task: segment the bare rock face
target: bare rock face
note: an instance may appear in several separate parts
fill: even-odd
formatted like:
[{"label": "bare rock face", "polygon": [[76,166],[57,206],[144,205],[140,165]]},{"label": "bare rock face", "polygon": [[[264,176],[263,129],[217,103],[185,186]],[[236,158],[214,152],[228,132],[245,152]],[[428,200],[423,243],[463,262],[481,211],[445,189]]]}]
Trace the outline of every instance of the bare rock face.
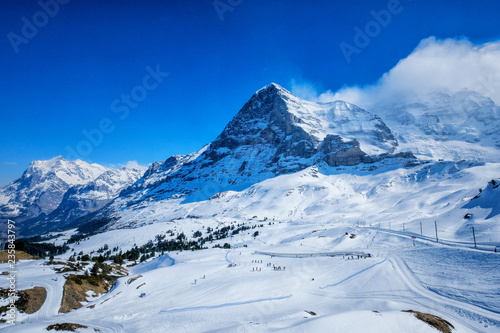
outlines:
[{"label": "bare rock face", "polygon": [[360,148],[360,144],[357,140],[353,140],[348,142],[343,142],[341,136],[328,135],[322,143],[321,147],[324,154],[325,155],[323,159],[329,166],[334,166],[334,167],[343,165],[348,166],[356,165],[364,162],[368,162],[367,154],[363,152]]},{"label": "bare rock face", "polygon": [[[361,137],[367,144],[379,147],[381,153],[391,153],[397,145],[397,141],[389,129],[380,118],[366,111],[351,104],[339,101],[331,103],[313,103],[299,99],[281,87],[275,84],[271,84],[256,93],[226,127],[222,133],[210,146],[210,156],[214,162],[228,155],[235,149],[245,146],[269,146],[276,149],[271,161],[275,162],[284,157],[310,158],[318,153],[318,147],[327,136],[332,135],[351,140]],[[331,143],[324,146],[335,150]],[[337,144],[344,145],[340,139]],[[324,147],[323,152],[327,153]]]}]

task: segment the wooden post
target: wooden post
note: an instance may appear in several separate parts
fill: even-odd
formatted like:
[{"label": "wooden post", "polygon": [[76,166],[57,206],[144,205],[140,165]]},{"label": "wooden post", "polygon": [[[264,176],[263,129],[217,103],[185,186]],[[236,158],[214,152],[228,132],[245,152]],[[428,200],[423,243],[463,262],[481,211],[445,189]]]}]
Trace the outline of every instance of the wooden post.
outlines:
[{"label": "wooden post", "polygon": [[423,235],[422,230],[422,222],[420,222],[420,227],[421,235]]},{"label": "wooden post", "polygon": [[477,245],[476,246],[475,232],[474,227],[472,227],[473,236],[474,242],[474,246],[476,249]]}]

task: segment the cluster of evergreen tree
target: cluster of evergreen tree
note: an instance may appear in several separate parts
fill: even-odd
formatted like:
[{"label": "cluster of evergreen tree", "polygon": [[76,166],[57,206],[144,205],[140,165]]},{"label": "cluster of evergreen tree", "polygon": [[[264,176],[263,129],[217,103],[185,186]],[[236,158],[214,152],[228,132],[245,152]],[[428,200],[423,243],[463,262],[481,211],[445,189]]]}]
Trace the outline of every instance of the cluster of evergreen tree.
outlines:
[{"label": "cluster of evergreen tree", "polygon": [[[150,241],[140,247],[136,245],[131,249],[126,251],[117,253],[120,248],[114,247],[111,251],[107,244],[97,250],[98,256],[92,256],[94,250],[89,254],[84,254],[81,251],[78,256],[74,253],[69,260],[72,261],[93,261],[97,263],[102,263],[106,260],[111,260],[118,264],[123,264],[125,260],[134,261],[138,260],[142,262],[152,257],[155,257],[157,253],[165,253],[163,252],[207,249],[204,245],[208,242],[224,239],[250,229],[265,226],[262,224],[259,225],[247,226],[243,223],[214,229],[208,226],[206,230],[207,236],[203,237],[203,233],[199,230],[193,233],[191,241],[182,232],[172,239],[166,239],[166,236],[174,237],[175,233],[170,229],[163,235],[157,235],[154,241]],[[36,243],[30,240],[19,240],[16,244],[16,248],[24,251],[32,255],[40,257],[59,255],[65,253],[69,248],[68,244],[76,243],[77,244],[93,235],[94,234],[80,234],[72,236],[63,246],[58,246],[48,243]],[[213,247],[230,248],[230,244],[226,243],[222,246],[218,244]],[[255,238],[258,234],[257,230],[253,235]]]},{"label": "cluster of evergreen tree", "polygon": [[38,257],[45,258],[46,256],[50,256],[59,255],[65,253],[70,248],[66,244],[59,246],[57,246],[51,243],[36,243],[25,239],[15,241],[16,250],[25,252],[33,256]]},{"label": "cluster of evergreen tree", "polygon": [[[229,237],[229,234],[234,235],[246,230],[257,228],[255,225],[251,227],[238,224],[224,227],[220,229],[207,228],[208,236],[202,237],[202,232],[198,230],[193,235],[193,239],[189,240],[183,232],[182,232],[172,239],[166,239],[166,235],[156,235],[155,242],[151,241],[139,247],[135,246],[131,249],[124,252],[120,252],[115,255],[110,255],[107,244],[96,252],[102,252],[108,250],[105,254],[106,257],[121,265],[125,260],[142,262],[152,257],[155,257],[157,253],[165,253],[163,252],[207,249],[204,245],[208,242],[223,239]],[[170,230],[166,232],[171,236],[176,235]],[[230,248],[229,244],[225,242],[223,248]],[[95,260],[95,257],[91,260]]]}]

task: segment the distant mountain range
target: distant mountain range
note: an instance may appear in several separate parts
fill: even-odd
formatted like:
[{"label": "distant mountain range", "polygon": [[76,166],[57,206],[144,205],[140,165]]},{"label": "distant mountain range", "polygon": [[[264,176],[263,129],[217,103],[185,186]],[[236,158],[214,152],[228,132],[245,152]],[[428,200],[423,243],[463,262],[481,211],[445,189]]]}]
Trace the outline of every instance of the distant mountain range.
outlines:
[{"label": "distant mountain range", "polygon": [[[327,182],[328,175],[373,175],[374,179],[385,170],[405,170],[394,181],[398,183],[413,173],[446,180],[455,172],[487,163],[499,163],[500,156],[500,109],[492,100],[472,91],[464,91],[452,94],[437,92],[415,102],[386,101],[374,106],[370,112],[347,102],[316,103],[300,99],[278,85],[270,84],[255,93],[214,141],[193,154],[172,156],[161,162],[152,163],[147,170],[127,169],[111,169],[81,161],[66,161],[61,156],[45,161],[33,161],[21,178],[0,189],[0,219],[10,218],[19,222],[25,235],[33,235],[64,228],[78,228],[82,231],[93,232],[126,227],[135,227],[157,221],[188,218],[201,215],[207,216],[230,217],[248,210],[248,205],[261,209],[273,204],[264,201],[263,196],[269,198],[270,184],[275,188],[280,188],[280,180],[298,184],[293,190],[286,186],[281,195],[291,200],[293,196],[289,191],[301,191],[315,197],[322,191],[317,179],[326,181],[324,186],[333,205],[341,202],[331,196],[338,191],[349,193],[363,202],[377,187],[387,183],[387,179],[379,179],[364,190],[362,185],[338,187]],[[296,207],[307,205],[299,210],[303,216],[314,209],[315,203],[305,198],[297,198]],[[281,218],[298,215],[298,210],[286,211],[270,207]],[[302,182],[314,178],[314,191]],[[256,195],[265,187],[267,194]],[[328,206],[320,206],[325,215]],[[280,202],[274,193],[274,203]]]},{"label": "distant mountain range", "polygon": [[46,161],[33,161],[21,177],[10,184],[0,189],[0,219],[12,219],[21,224],[17,225],[26,233],[37,234],[64,226],[68,222],[101,208],[113,199],[117,197],[121,190],[129,186],[142,176],[145,170],[127,168],[117,169],[110,169],[97,164],[90,164],[81,160],[67,161],[61,155]]}]

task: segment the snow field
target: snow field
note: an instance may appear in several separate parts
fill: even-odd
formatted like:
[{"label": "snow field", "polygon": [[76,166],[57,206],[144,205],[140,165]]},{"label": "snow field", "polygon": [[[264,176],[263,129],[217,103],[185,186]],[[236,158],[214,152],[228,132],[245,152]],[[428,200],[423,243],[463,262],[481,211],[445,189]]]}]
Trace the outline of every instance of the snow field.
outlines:
[{"label": "snow field", "polygon": [[[500,288],[498,282],[500,255],[474,249],[458,244],[441,244],[418,238],[414,248],[409,236],[393,231],[374,228],[335,227],[281,223],[259,228],[260,235],[255,238],[244,234],[232,239],[236,242],[244,242],[248,247],[195,251],[173,252],[130,268],[130,275],[120,279],[111,292],[89,302],[87,306],[67,314],[56,314],[62,294],[52,290],[62,289],[61,275],[55,274],[46,266],[40,266],[38,261],[20,262],[18,269],[21,290],[42,283],[51,286],[48,303],[36,314],[19,316],[25,324],[5,328],[6,332],[43,332],[44,327],[57,322],[75,322],[89,326],[89,333],[95,327],[104,332],[247,332],[276,331],[297,332],[312,331],[385,332],[436,332],[433,328],[400,310],[416,310],[440,316],[453,324],[458,332],[497,332],[500,328],[499,302]],[[340,257],[316,257],[300,258],[256,255],[254,251],[272,251],[278,253],[321,253],[326,247],[334,251],[362,250],[372,254],[373,258],[347,260]],[[267,262],[286,269],[279,271],[267,266]],[[117,231],[110,231],[118,240],[124,236]],[[139,275],[143,276],[128,284],[128,280]],[[143,291],[147,297],[138,297]],[[237,266],[228,267],[230,261]],[[252,272],[252,267],[262,269]],[[314,311],[315,316],[304,311]],[[59,281],[51,280],[58,275]]]}]

